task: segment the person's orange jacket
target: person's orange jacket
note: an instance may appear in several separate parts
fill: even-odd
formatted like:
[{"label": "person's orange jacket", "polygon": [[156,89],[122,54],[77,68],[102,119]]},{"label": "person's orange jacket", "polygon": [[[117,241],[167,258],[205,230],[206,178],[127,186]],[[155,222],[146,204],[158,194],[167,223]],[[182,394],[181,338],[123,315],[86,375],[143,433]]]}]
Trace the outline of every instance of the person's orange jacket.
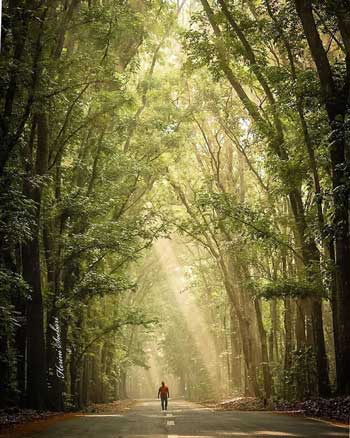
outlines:
[{"label": "person's orange jacket", "polygon": [[170,397],[169,392],[169,390],[167,386],[165,385],[159,388],[158,395],[158,399],[160,394],[161,398],[163,398]]}]

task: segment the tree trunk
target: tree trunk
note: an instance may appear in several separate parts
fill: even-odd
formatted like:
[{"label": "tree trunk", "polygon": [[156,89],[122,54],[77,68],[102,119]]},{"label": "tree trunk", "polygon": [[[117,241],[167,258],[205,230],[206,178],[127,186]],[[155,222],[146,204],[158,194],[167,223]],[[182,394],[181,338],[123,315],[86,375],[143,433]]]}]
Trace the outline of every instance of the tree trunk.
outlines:
[{"label": "tree trunk", "polygon": [[120,381],[119,383],[120,387],[119,396],[120,394],[120,399],[122,399],[122,400],[127,398],[126,384],[127,374],[125,370],[123,368],[120,373]]},{"label": "tree trunk", "polygon": [[230,260],[230,273],[224,261],[220,256],[219,265],[222,269],[222,271],[225,288],[237,318],[243,355],[247,372],[246,376],[250,384],[250,389],[253,395],[260,397],[260,390],[257,379],[256,370],[256,359],[254,349],[254,336],[250,321],[241,309],[240,299],[244,296],[237,286],[235,287],[234,278],[231,278],[232,274],[236,269],[235,265],[233,260]]},{"label": "tree trunk", "polygon": [[[316,345],[316,359],[317,363],[321,363],[324,365],[318,368],[318,380],[319,394],[325,397],[329,397],[331,395],[329,378],[328,367],[328,359],[326,353],[325,347],[325,343],[322,342]],[[324,338],[323,322],[322,301],[316,298],[317,299],[312,299],[312,317],[313,333],[316,334],[316,339]]]},{"label": "tree trunk", "polygon": [[[41,208],[42,186],[37,185],[33,186],[28,180],[24,186],[25,194],[36,203],[36,223],[33,230],[33,237],[31,241],[23,246],[22,252],[23,256],[23,277],[31,288],[31,298],[28,302],[27,309],[27,401],[28,406],[36,409],[41,409],[45,408],[47,400],[46,369],[46,360],[43,317],[43,306],[41,278],[40,235],[40,216]],[[42,177],[47,172],[48,158],[48,129],[47,116],[44,112],[36,115],[37,127],[37,144],[35,168],[35,174]]]},{"label": "tree trunk", "polygon": [[241,358],[242,354],[240,340],[238,332],[239,328],[234,313],[234,311],[231,307],[230,314],[230,324],[231,356],[231,374],[232,388],[235,392],[239,392],[243,390],[244,386],[242,379],[242,360]]},{"label": "tree trunk", "polygon": [[308,364],[305,358],[307,351],[306,326],[305,304],[305,300],[297,299],[295,303],[295,313],[296,317],[295,322],[295,331],[296,349],[294,359],[294,368],[296,371],[295,377],[296,385],[296,395],[298,399],[302,399],[310,395],[310,388],[308,384],[308,380],[307,376],[308,372]]},{"label": "tree trunk", "polygon": [[46,359],[44,333],[43,314],[43,304],[41,286],[40,254],[38,230],[37,228],[32,241],[24,246],[22,251],[23,255],[23,276],[26,281],[31,287],[31,292],[27,307],[27,406],[31,408],[41,410],[45,408],[47,399],[46,396]]},{"label": "tree trunk", "polygon": [[272,338],[273,359],[276,363],[279,362],[279,346],[278,341],[279,335],[278,337],[279,331],[279,323],[277,313],[277,304],[276,300],[274,300],[270,302],[271,321],[272,327],[273,340]]},{"label": "tree trunk", "polygon": [[78,381],[77,373],[77,369],[75,357],[75,352],[72,348],[69,361],[70,381],[70,394],[72,403],[76,408],[77,406],[77,379]]},{"label": "tree trunk", "polygon": [[48,391],[50,407],[53,410],[60,411],[64,409],[63,393],[64,391],[64,362],[61,333],[61,326],[58,314],[57,302],[59,287],[59,281],[57,273],[57,265],[60,261],[56,257],[56,248],[54,244],[53,231],[49,226],[54,227],[53,223],[48,224],[46,223],[43,228],[43,239],[46,259],[47,281],[50,292],[50,297],[47,314],[46,337],[48,376],[48,381],[49,387]]},{"label": "tree trunk", "polygon": [[[332,177],[334,212],[333,219],[334,237],[335,274],[336,291],[333,295],[332,309],[334,321],[337,327],[333,334],[339,338],[334,340],[336,348],[337,382],[338,393],[350,393],[350,387],[350,336],[350,248],[349,225],[349,195],[346,159],[346,136],[345,117],[349,93],[349,70],[344,78],[344,86],[338,86],[339,80],[335,79],[325,50],[314,20],[312,4],[311,0],[294,0],[297,12],[300,18],[313,60],[317,69],[331,133],[330,140],[330,155],[332,167]],[[341,17],[341,10],[337,10],[338,22],[342,22]],[[342,38],[346,37],[342,26]]]},{"label": "tree trunk", "polygon": [[266,399],[270,399],[272,391],[272,380],[270,368],[269,363],[268,353],[267,338],[265,329],[263,323],[262,314],[259,301],[255,298],[254,302],[256,314],[258,330],[261,343],[262,359],[262,364],[264,383],[264,389],[265,395],[264,393]]},{"label": "tree trunk", "polygon": [[50,408],[56,411],[60,411],[64,410],[64,403],[63,398],[65,375],[64,362],[61,333],[61,325],[57,314],[56,309],[52,309],[48,318],[47,335],[47,353],[48,375],[49,390],[48,391]]},{"label": "tree trunk", "polygon": [[284,360],[284,371],[285,375],[284,384],[284,399],[289,400],[291,396],[290,374],[292,366],[292,352],[293,348],[292,325],[292,313],[291,298],[284,298],[284,321],[285,337]]},{"label": "tree trunk", "polygon": [[82,369],[83,368],[82,374],[81,385],[81,397],[80,395],[81,401],[80,406],[87,406],[89,403],[89,396],[90,390],[89,392],[90,376],[90,359],[88,355],[84,356]]}]

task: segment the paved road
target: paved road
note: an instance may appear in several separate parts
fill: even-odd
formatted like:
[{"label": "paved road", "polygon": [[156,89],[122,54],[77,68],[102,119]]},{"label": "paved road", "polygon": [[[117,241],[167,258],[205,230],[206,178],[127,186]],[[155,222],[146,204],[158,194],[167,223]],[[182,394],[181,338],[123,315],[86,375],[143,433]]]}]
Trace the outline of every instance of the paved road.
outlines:
[{"label": "paved road", "polygon": [[169,411],[163,414],[157,401],[149,400],[143,400],[128,412],[118,415],[87,415],[56,423],[44,432],[32,436],[36,438],[232,438],[249,437],[272,438],[280,437],[317,438],[334,438],[339,437],[346,438],[350,436],[347,430],[318,421],[278,414],[258,412],[232,412],[214,411],[189,402],[170,400]]}]

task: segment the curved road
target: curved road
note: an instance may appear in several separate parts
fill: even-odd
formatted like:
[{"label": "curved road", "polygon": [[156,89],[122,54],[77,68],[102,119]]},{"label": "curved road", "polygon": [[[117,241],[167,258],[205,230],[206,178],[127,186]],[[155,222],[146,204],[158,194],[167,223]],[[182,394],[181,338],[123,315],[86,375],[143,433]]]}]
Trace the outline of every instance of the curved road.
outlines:
[{"label": "curved road", "polygon": [[161,413],[159,402],[154,400],[142,400],[134,407],[128,411],[121,414],[109,414],[83,415],[64,421],[56,423],[44,432],[32,435],[36,438],[230,438],[249,437],[272,438],[280,437],[317,438],[350,438],[348,428],[333,426],[324,422],[297,417],[271,413],[260,412],[214,411],[189,402],[183,401],[170,400],[168,413]]}]

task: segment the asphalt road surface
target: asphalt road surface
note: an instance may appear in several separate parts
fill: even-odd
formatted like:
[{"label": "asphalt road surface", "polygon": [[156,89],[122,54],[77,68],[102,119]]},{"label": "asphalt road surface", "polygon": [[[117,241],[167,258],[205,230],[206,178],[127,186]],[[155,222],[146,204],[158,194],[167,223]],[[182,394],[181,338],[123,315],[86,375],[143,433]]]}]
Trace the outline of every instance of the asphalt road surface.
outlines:
[{"label": "asphalt road surface", "polygon": [[102,414],[78,416],[68,420],[56,423],[44,432],[32,436],[36,438],[228,438],[251,437],[269,438],[284,437],[323,438],[350,437],[349,431],[345,428],[334,426],[325,422],[280,414],[260,412],[214,411],[189,402],[170,400],[169,409],[165,414],[160,411],[160,402],[153,400],[141,400],[132,409],[122,414]]}]

